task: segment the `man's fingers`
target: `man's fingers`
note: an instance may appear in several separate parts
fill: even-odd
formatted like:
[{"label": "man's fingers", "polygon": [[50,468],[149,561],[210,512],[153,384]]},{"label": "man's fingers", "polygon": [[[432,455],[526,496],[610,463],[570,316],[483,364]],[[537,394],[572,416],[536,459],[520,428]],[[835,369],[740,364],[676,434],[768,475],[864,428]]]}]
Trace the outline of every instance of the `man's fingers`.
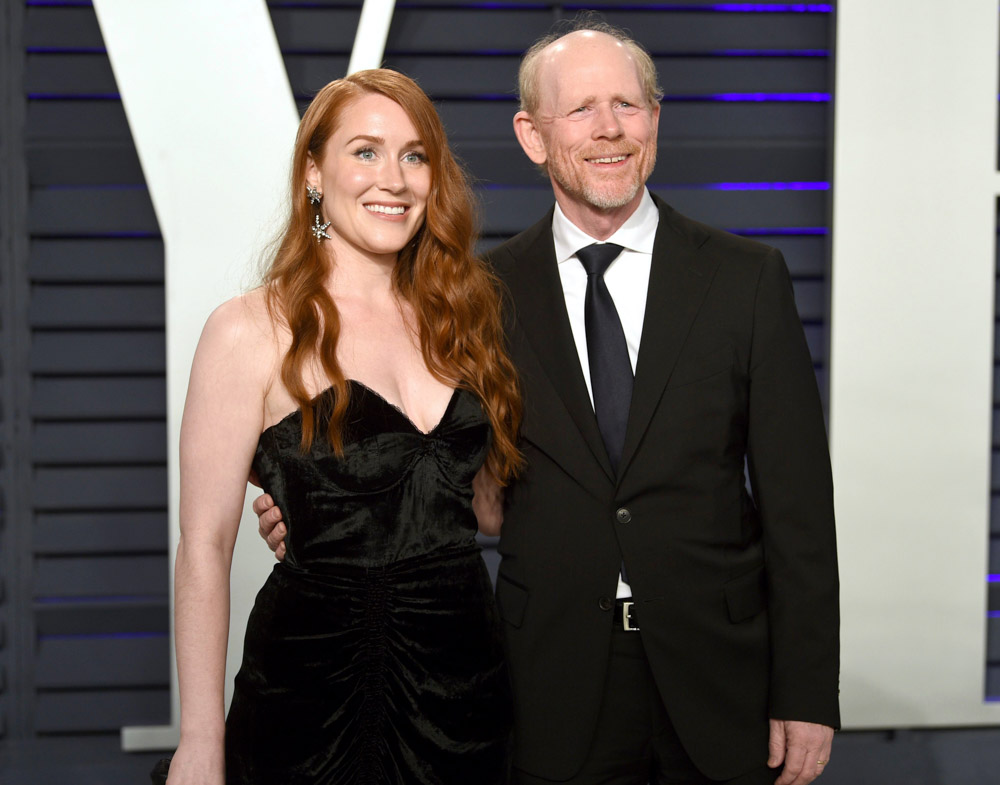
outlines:
[{"label": "man's fingers", "polygon": [[811,777],[800,781],[800,777],[806,765],[806,749],[800,746],[790,746],[786,751],[785,755],[784,768],[781,775],[774,785],[802,785],[811,780]]},{"label": "man's fingers", "polygon": [[767,763],[768,767],[773,768],[780,766],[784,759],[786,741],[783,722],[774,719],[770,720],[769,745],[769,755]]},{"label": "man's fingers", "polygon": [[259,516],[274,505],[273,499],[271,498],[269,494],[264,494],[255,498],[252,504],[252,508],[254,513]]},{"label": "man's fingers", "polygon": [[267,544],[273,551],[277,552],[278,547],[282,545],[285,536],[287,532],[285,525],[282,523],[278,523],[266,537]]}]

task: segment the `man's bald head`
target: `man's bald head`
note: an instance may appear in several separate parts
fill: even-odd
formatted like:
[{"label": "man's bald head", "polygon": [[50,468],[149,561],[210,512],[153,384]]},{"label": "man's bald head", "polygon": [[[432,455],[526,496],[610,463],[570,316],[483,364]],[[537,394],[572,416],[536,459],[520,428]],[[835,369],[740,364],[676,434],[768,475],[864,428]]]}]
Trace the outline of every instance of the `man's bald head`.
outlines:
[{"label": "man's bald head", "polygon": [[563,39],[583,33],[602,34],[614,39],[622,45],[634,62],[645,101],[649,107],[657,105],[662,97],[662,91],[658,84],[656,69],[651,57],[641,45],[620,29],[606,23],[581,19],[573,22],[569,30],[552,33],[538,40],[524,53],[519,70],[518,79],[521,110],[531,115],[536,115],[541,101],[539,79],[542,63],[551,52],[549,48]]}]

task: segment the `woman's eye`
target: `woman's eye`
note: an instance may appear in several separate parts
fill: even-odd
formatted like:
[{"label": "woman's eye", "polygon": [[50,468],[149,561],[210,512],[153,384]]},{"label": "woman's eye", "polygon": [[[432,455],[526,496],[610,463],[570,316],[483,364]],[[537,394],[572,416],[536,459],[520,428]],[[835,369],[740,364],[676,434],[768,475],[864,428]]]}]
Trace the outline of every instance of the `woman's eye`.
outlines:
[{"label": "woman's eye", "polygon": [[375,159],[375,152],[370,149],[362,149],[355,154],[362,160],[366,161],[370,161]]},{"label": "woman's eye", "polygon": [[415,164],[422,163],[426,161],[426,156],[420,153],[415,152],[411,152],[404,156],[404,161],[408,163]]}]

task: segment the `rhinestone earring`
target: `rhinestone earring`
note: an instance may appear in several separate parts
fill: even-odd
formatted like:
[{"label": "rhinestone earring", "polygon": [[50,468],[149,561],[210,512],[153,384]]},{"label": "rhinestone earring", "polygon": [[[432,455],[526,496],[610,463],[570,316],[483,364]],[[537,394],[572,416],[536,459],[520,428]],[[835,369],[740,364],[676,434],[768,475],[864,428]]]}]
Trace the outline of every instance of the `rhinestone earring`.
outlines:
[{"label": "rhinestone earring", "polygon": [[310,229],[317,241],[321,243],[323,239],[332,239],[330,235],[325,231],[331,224],[330,220],[322,224],[318,213],[315,217],[315,223]]},{"label": "rhinestone earring", "polygon": [[307,185],[307,197],[311,204],[317,205],[321,202],[322,198],[322,194],[314,187],[310,185]]}]

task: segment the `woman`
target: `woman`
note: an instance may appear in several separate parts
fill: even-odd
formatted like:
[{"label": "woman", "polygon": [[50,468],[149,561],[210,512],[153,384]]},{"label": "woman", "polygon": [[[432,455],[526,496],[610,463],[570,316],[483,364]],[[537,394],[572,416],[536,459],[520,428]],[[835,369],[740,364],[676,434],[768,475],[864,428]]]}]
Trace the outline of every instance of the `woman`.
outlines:
[{"label": "woman", "polygon": [[[433,104],[411,79],[389,70],[371,70],[332,82],[319,92],[301,120],[293,156],[291,217],[263,287],[223,304],[208,320],[195,356],[181,434],[181,536],[176,563],[176,637],[182,711],[180,745],[172,761],[169,783],[446,783],[486,785],[504,780],[510,717],[508,686],[491,586],[474,541],[473,479],[507,482],[521,463],[514,442],[521,409],[513,369],[504,353],[496,283],[473,255],[474,226],[469,189],[449,150]],[[223,684],[228,615],[228,573],[250,468],[283,510],[288,529],[285,563],[277,565],[255,600],[228,721],[223,722]]]}]

